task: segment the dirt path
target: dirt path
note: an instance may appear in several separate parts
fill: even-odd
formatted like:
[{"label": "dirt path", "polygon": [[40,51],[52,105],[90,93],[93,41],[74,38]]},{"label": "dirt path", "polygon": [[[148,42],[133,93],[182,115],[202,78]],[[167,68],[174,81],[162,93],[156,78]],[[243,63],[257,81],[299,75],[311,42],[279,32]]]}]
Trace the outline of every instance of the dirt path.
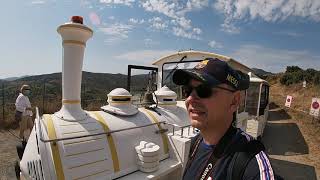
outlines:
[{"label": "dirt path", "polygon": [[313,122],[308,115],[303,116],[291,111],[288,112],[280,108],[277,108],[269,111],[269,120],[267,124],[262,138],[272,162],[275,171],[285,179],[294,180],[315,180],[320,179],[320,149],[319,147],[320,143],[319,135],[320,131],[319,127],[319,123]]},{"label": "dirt path", "polygon": [[[16,178],[14,167],[16,161],[18,160],[18,156],[16,152],[16,146],[18,142],[17,138],[10,134],[8,131],[4,130],[0,130],[0,180],[15,180]],[[18,131],[12,131],[13,133],[18,134]]]}]

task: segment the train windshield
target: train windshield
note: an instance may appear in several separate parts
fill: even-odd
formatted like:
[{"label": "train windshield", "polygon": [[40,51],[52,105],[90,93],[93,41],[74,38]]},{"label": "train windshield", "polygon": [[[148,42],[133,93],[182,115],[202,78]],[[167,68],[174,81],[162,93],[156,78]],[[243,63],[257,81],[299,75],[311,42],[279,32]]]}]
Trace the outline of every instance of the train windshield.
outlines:
[{"label": "train windshield", "polygon": [[[251,82],[248,90],[247,90],[246,109],[246,111],[250,114],[248,115],[258,116],[263,115],[266,108],[269,102],[268,103],[269,95],[269,86],[265,84],[262,84],[258,82]],[[260,96],[260,103],[259,100],[259,94]],[[261,93],[260,90],[260,85],[261,87]],[[259,112],[258,110],[259,107]]]},{"label": "train windshield", "polygon": [[260,83],[252,82],[251,82],[248,90],[247,91],[246,107],[246,111],[250,114],[248,115],[252,115],[256,116],[257,115],[257,111],[259,100]]},{"label": "train windshield", "polygon": [[180,100],[182,99],[182,94],[181,87],[180,87],[176,85],[172,82],[172,76],[174,71],[178,69],[193,69],[201,60],[194,60],[194,61],[176,62],[174,62],[164,63],[162,67],[162,86],[166,86],[170,88],[172,90],[176,92],[178,96],[177,99]]}]

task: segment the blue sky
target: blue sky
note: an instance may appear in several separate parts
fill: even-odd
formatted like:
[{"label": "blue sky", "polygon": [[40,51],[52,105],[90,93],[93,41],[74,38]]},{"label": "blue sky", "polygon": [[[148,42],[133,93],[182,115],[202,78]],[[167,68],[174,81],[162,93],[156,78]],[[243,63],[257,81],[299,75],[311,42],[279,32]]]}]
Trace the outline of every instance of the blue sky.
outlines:
[{"label": "blue sky", "polygon": [[274,72],[283,72],[286,66],[295,65],[305,68],[320,69],[320,0],[216,0],[212,1],[206,0],[146,0],[140,1],[132,0],[8,0],[2,2],[0,9],[0,18],[2,25],[0,31],[2,42],[0,46],[1,57],[0,78],[61,72],[62,54],[61,38],[56,30],[59,25],[68,21],[72,15],[79,15],[84,17],[85,24],[94,30],[94,37],[88,41],[85,56],[83,70],[92,72],[126,73],[128,64],[150,65],[154,60],[169,53],[190,49],[213,52],[229,56],[251,67],[255,67]]}]

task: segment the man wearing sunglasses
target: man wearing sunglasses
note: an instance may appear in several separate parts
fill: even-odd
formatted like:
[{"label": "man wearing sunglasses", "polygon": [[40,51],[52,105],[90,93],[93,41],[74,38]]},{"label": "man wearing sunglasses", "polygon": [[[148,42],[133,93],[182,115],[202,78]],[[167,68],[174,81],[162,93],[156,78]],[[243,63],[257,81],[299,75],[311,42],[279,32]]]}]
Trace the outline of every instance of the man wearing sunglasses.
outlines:
[{"label": "man wearing sunglasses", "polygon": [[193,179],[210,180],[233,180],[240,179],[245,180],[274,179],[274,173],[269,160],[267,156],[264,152],[264,145],[259,141],[255,140],[250,136],[241,130],[234,127],[233,123],[236,119],[236,112],[240,102],[240,91],[245,90],[249,87],[249,76],[232,68],[224,61],[214,58],[208,58],[200,62],[193,70],[176,70],[173,75],[173,82],[178,85],[182,86],[186,106],[192,126],[200,130],[200,134],[192,139],[189,157],[183,177],[184,180],[195,180]]}]

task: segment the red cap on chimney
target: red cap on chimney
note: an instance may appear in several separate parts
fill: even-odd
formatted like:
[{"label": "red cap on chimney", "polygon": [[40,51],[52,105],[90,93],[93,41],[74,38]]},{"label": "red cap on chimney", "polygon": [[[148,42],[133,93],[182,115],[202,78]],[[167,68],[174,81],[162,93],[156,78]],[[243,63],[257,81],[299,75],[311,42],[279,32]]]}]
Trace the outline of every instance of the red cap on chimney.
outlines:
[{"label": "red cap on chimney", "polygon": [[71,21],[71,22],[76,23],[83,24],[83,18],[80,16],[72,16]]}]

